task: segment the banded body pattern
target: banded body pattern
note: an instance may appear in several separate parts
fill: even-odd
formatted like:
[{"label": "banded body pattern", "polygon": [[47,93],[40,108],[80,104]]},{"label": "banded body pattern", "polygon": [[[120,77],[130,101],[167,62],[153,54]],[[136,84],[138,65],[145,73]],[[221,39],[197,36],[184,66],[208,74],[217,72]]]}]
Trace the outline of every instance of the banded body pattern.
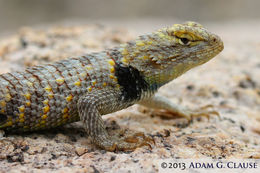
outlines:
[{"label": "banded body pattern", "polygon": [[117,48],[112,49],[98,53],[94,53],[84,56],[69,59],[46,65],[33,67],[25,70],[24,72],[15,72],[0,75],[0,127],[9,130],[35,130],[53,127],[79,120],[83,122],[84,127],[86,131],[95,143],[102,148],[110,151],[119,150],[132,150],[139,146],[148,145],[153,140],[143,134],[138,133],[129,138],[118,138],[109,136],[101,116],[110,113],[126,108],[136,103],[155,109],[163,109],[172,114],[183,116],[189,120],[195,116],[207,116],[210,114],[217,114],[216,112],[198,111],[193,112],[174,104],[168,99],[158,94],[154,94],[160,87],[176,78],[192,68],[207,62],[224,49],[222,40],[216,35],[208,31],[200,24],[193,22],[188,22],[183,24],[176,24],[170,27],[161,29],[155,32],[144,35],[135,40],[121,45]]},{"label": "banded body pattern", "polygon": [[13,72],[0,75],[0,128],[27,130],[35,130],[53,127],[79,120],[77,108],[77,102],[80,96],[84,95],[89,92],[111,86],[114,88],[118,88],[117,79],[115,75],[115,61],[109,56],[109,52],[102,52],[95,54],[72,58],[51,64],[29,68],[22,72]]}]

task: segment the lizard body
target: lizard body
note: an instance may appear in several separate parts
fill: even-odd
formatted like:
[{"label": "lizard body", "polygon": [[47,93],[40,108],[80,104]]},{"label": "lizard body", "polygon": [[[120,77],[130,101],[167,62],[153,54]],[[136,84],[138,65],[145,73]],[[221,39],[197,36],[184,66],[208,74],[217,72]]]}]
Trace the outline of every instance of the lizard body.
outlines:
[{"label": "lizard body", "polygon": [[103,148],[110,151],[119,150],[130,150],[146,144],[149,139],[144,137],[144,141],[135,142],[122,139],[115,138],[108,135],[103,121],[101,116],[110,113],[126,108],[136,103],[157,109],[163,109],[189,118],[193,114],[190,112],[173,104],[167,99],[155,93],[160,87],[176,78],[190,69],[208,61],[224,49],[223,43],[218,36],[209,32],[199,24],[194,22],[188,22],[183,24],[176,24],[171,27],[161,29],[155,32],[141,36],[135,40],[119,46],[115,48],[104,51],[71,58],[50,64],[37,66],[29,68],[22,72],[13,72],[0,75],[0,129],[4,129],[8,131],[30,131],[56,127],[65,124],[77,121],[82,121],[87,132],[91,137],[94,143]]}]

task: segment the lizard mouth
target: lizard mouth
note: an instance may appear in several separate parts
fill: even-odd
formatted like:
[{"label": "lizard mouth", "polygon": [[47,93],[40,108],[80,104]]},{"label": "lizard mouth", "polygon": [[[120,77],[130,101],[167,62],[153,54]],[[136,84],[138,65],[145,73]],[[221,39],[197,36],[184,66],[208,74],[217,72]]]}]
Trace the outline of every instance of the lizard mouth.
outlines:
[{"label": "lizard mouth", "polygon": [[214,57],[221,52],[224,48],[224,44],[222,40],[221,40],[219,36],[212,34],[211,33],[212,37],[208,39],[210,40],[204,43],[206,44],[201,44],[200,46],[193,48],[191,48],[189,52],[176,54],[174,56],[170,57],[171,61],[185,61],[185,59],[193,59],[195,63],[197,62],[196,60],[202,61],[199,64],[207,62],[209,60]]},{"label": "lizard mouth", "polygon": [[203,45],[197,48],[198,51],[194,53],[194,51],[189,52],[189,53],[183,54],[179,53],[181,54],[174,55],[173,57],[170,57],[171,61],[185,61],[185,59],[200,59],[203,63],[208,61],[209,60],[214,57],[221,52],[224,48],[223,42],[220,40],[216,43],[211,45],[210,43],[208,46]]},{"label": "lizard mouth", "polygon": [[219,39],[217,43],[218,44],[216,44],[212,46],[210,51],[212,52],[212,56],[214,56],[221,52],[224,48],[224,44],[223,44],[222,40]]},{"label": "lizard mouth", "polygon": [[210,42],[209,40],[208,46],[204,46],[200,47],[201,51],[198,52],[197,57],[200,59],[205,59],[205,62],[216,56],[218,54],[224,49],[224,45],[222,40],[217,35],[213,35],[213,36],[211,40]]}]

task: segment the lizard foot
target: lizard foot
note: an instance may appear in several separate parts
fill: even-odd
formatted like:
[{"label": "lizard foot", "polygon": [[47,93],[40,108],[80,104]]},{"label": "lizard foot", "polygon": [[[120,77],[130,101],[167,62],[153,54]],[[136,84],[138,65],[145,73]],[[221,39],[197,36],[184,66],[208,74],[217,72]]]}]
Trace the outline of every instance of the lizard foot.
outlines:
[{"label": "lizard foot", "polygon": [[190,110],[192,111],[187,110],[187,111],[180,112],[180,114],[176,114],[185,118],[186,118],[190,123],[192,119],[195,118],[201,117],[205,117],[209,120],[211,115],[218,116],[216,117],[220,118],[220,114],[217,111],[213,110],[212,110],[214,106],[212,105],[208,105],[204,106],[199,108],[200,109],[194,110]]},{"label": "lizard foot", "polygon": [[209,121],[210,116],[213,115],[218,116],[219,119],[220,117],[220,116],[218,112],[214,110],[212,110],[213,106],[214,105],[207,105],[195,110],[184,110],[176,112],[168,110],[153,110],[152,114],[155,115],[165,118],[171,119],[172,118],[178,116],[183,117],[189,121],[187,122],[192,122],[190,121],[194,118],[201,117],[206,117]]},{"label": "lizard foot", "polygon": [[[102,148],[108,151],[131,151],[135,150],[135,149],[143,146],[147,146],[151,149],[152,148],[152,144],[155,144],[154,139],[151,137],[147,136],[143,133],[142,132],[138,132],[131,135],[128,135],[124,137],[113,136],[106,139],[105,138],[105,143],[104,141],[100,142],[96,141],[97,144]],[[122,133],[118,135],[121,136]]]}]

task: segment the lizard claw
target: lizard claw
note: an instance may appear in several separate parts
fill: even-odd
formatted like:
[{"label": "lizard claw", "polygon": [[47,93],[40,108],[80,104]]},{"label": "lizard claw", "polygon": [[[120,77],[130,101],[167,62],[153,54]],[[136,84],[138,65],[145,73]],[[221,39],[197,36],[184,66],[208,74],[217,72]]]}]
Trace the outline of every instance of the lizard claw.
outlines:
[{"label": "lizard claw", "polygon": [[201,116],[206,116],[209,120],[210,116],[210,115],[214,115],[218,117],[220,120],[220,115],[217,111],[213,110],[209,110],[209,109],[213,109],[215,107],[212,105],[205,105],[207,106],[202,106],[199,111],[195,112],[199,115],[197,116],[198,118],[201,114]]},{"label": "lizard claw", "polygon": [[187,116],[187,120],[190,122],[193,119],[199,117],[206,117],[209,122],[209,120],[211,115],[217,116],[220,120],[220,115],[217,111],[213,110],[208,110],[213,108],[213,105],[207,105],[205,106],[204,106],[200,108],[197,110],[191,111],[187,111],[187,114],[183,113],[186,115],[184,117],[186,118]]},{"label": "lizard claw", "polygon": [[143,133],[142,132],[138,132],[130,135],[128,133],[126,137],[120,137],[114,136],[106,139],[106,142],[97,143],[99,142],[96,143],[102,148],[109,151],[132,151],[136,149],[137,148],[144,146],[148,146],[150,150],[151,148],[152,150],[152,145],[155,145],[155,142],[153,138],[149,136],[147,136]]},{"label": "lizard claw", "polygon": [[213,110],[208,110],[213,108],[213,105],[207,105],[205,106],[204,106],[200,108],[197,110],[191,111],[187,111],[187,113],[184,113],[184,116],[190,123],[192,119],[200,117],[206,117],[208,121],[209,121],[209,120],[211,116],[212,115],[217,116],[220,120],[220,115],[217,111]]},{"label": "lizard claw", "polygon": [[133,134],[122,138],[115,138],[116,144],[116,150],[121,151],[132,151],[137,148],[144,146],[148,146],[151,150],[152,148],[152,143],[154,146],[155,142],[154,139],[150,137],[145,135],[145,134],[141,132],[138,132]]},{"label": "lizard claw", "polygon": [[197,110],[191,110],[193,111],[188,110],[184,110],[177,112],[172,112],[168,110],[155,110],[154,109],[153,114],[158,115],[165,118],[172,118],[178,116],[183,117],[189,121],[187,122],[191,122],[192,119],[199,117],[205,117],[209,120],[211,115],[214,115],[220,118],[220,114],[217,111],[213,110],[209,110],[211,109],[215,106],[212,105],[207,105],[202,107]]}]

